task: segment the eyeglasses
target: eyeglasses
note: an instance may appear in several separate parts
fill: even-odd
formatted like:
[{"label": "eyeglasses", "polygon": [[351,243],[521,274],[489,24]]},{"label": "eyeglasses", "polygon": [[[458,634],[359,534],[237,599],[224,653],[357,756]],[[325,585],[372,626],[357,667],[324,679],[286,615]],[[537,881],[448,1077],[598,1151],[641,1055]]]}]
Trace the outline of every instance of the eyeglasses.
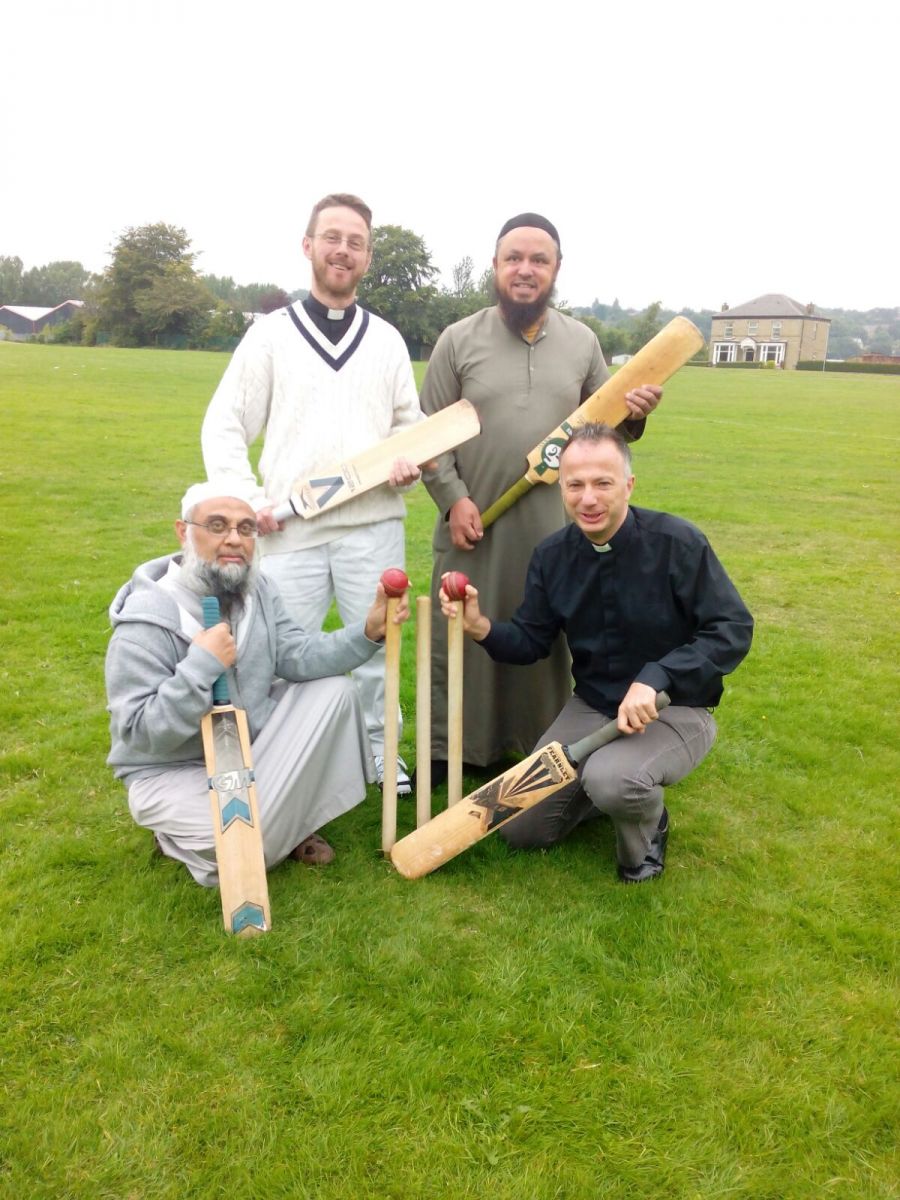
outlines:
[{"label": "eyeglasses", "polygon": [[233,530],[237,531],[240,537],[248,539],[257,537],[259,532],[258,526],[255,521],[248,519],[232,524],[222,517],[212,517],[206,522],[185,521],[189,525],[194,525],[205,529],[211,534],[217,537],[223,537]]},{"label": "eyeglasses", "polygon": [[325,233],[313,235],[326,243],[330,247],[337,248],[345,243],[350,250],[355,253],[362,253],[368,249],[368,243],[366,239],[357,235],[353,235],[345,238],[336,232],[330,231]]}]

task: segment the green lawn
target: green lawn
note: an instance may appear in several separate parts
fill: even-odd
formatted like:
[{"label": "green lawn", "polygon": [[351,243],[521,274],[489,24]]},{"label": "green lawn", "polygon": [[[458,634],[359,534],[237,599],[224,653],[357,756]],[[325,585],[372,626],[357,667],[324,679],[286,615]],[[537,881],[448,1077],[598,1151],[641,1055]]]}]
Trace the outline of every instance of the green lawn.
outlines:
[{"label": "green lawn", "polygon": [[[191,1197],[417,1198],[539,1200],[651,1197],[882,1198],[897,1197],[896,640],[900,387],[895,377],[685,369],[672,383],[636,458],[636,503],[684,514],[705,529],[759,622],[752,654],[727,687],[716,751],[670,797],[669,868],[658,883],[627,889],[615,881],[611,828],[601,820],[551,854],[515,855],[491,838],[422,882],[405,882],[381,859],[377,795],[328,830],[338,861],[321,873],[286,864],[270,877],[274,930],[266,939],[231,940],[222,933],[217,893],[197,888],[176,864],[152,856],[150,835],[131,824],[123,791],[104,766],[107,738],[102,677],[109,600],[136,563],[172,547],[171,523],[185,484],[200,476],[199,421],[227,359],[211,354],[0,344],[3,524],[2,789],[0,793],[0,1196],[132,1200]],[[428,590],[432,512],[427,494],[409,499],[409,571],[417,591]],[[404,641],[407,757],[415,759],[412,627]],[[413,801],[400,802],[403,830],[413,825]]]}]

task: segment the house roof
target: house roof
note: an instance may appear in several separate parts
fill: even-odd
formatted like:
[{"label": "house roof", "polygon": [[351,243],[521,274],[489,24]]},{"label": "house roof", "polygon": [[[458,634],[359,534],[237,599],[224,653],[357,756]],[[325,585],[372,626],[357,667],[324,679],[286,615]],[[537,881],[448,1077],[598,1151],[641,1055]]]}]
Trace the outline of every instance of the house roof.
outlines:
[{"label": "house roof", "polygon": [[814,317],[818,320],[831,321],[815,309],[814,305],[803,305],[785,295],[769,293],[743,304],[715,314],[714,319],[738,317]]},{"label": "house roof", "polygon": [[0,306],[0,312],[10,312],[22,317],[27,320],[31,321],[35,321],[52,311],[52,308],[42,307],[11,305]]},{"label": "house roof", "polygon": [[32,306],[6,305],[0,306],[0,312],[10,312],[20,316],[27,320],[36,321],[59,308],[69,305],[83,306],[83,301],[73,300],[67,300],[56,306]]}]

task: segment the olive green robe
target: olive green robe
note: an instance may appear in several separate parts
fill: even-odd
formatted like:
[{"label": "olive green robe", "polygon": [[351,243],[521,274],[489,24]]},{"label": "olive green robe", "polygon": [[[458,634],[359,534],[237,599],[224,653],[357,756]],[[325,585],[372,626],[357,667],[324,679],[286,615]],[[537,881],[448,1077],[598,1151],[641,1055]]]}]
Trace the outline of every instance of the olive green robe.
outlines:
[{"label": "olive green robe", "polygon": [[[586,326],[551,309],[533,345],[507,327],[495,306],[454,324],[442,333],[430,361],[419,401],[429,416],[464,396],[478,409],[482,434],[440,458],[437,471],[426,473],[425,483],[439,510],[433,541],[434,563],[432,582],[433,620],[432,757],[446,758],[447,681],[446,660],[446,625],[437,600],[441,574],[449,570],[463,571],[478,589],[481,611],[492,620],[508,620],[520,602],[528,563],[535,545],[561,527],[565,520],[558,484],[538,484],[492,525],[472,552],[452,547],[447,516],[452,503],[468,495],[482,512],[526,472],[526,455],[609,376],[596,336]],[[464,663],[464,761],[483,766],[508,756],[528,754],[572,694],[570,661],[563,637],[558,639],[549,658],[530,667],[494,663],[482,648],[467,638]]]}]

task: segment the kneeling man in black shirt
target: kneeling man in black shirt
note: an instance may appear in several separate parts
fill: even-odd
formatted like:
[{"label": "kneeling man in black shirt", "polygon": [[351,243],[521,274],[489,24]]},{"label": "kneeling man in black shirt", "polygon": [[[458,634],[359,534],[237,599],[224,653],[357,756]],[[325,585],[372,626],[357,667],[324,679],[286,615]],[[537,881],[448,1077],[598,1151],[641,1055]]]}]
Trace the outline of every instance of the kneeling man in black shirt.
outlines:
[{"label": "kneeling man in black shirt", "polygon": [[[753,620],[705,537],[696,527],[679,517],[628,505],[634,484],[629,447],[617,431],[601,424],[577,428],[561,454],[559,483],[571,524],[540,543],[531,558],[523,601],[509,622],[492,622],[479,611],[476,588],[469,586],[464,604],[464,629],[497,661],[526,665],[546,656],[560,631],[565,634],[573,660],[574,694],[538,743],[576,741],[615,716],[623,737],[595,752],[581,766],[579,781],[529,809],[499,832],[512,847],[549,848],[598,810],[611,816],[616,834],[619,877],[625,882],[641,883],[662,873],[669,827],[663,788],[684,778],[708,754],[717,734],[712,712],[723,694],[723,677],[735,669],[750,649]],[[658,714],[655,695],[665,689],[672,704]],[[457,611],[441,592],[445,614]]]}]

